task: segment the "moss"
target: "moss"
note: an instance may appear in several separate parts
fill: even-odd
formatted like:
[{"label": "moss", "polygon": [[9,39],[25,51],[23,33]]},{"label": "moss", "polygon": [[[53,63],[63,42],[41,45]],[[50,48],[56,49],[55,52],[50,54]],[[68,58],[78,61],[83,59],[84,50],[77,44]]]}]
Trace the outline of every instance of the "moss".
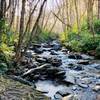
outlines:
[{"label": "moss", "polygon": [[99,45],[96,49],[96,58],[100,59],[100,47]]},{"label": "moss", "polygon": [[45,96],[40,92],[32,89],[31,87],[20,83],[6,77],[0,76],[0,100],[51,100],[49,98]]}]

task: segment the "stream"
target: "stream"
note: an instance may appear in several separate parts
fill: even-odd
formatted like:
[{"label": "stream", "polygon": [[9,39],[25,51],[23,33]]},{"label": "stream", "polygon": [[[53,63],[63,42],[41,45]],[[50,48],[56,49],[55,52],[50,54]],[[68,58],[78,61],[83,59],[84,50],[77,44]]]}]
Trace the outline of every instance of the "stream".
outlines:
[{"label": "stream", "polygon": [[[58,41],[53,41],[49,43],[34,44],[36,45],[30,47],[30,48],[27,52],[26,56],[22,63],[24,67],[24,65],[26,65],[24,68],[22,75],[23,78],[27,79],[27,80],[35,83],[36,87],[36,89],[40,91],[45,95],[51,98],[51,100],[100,100],[100,60],[95,60],[94,57],[84,54],[71,52],[71,51],[64,47],[62,47]],[[38,66],[41,66],[39,69]]]}]

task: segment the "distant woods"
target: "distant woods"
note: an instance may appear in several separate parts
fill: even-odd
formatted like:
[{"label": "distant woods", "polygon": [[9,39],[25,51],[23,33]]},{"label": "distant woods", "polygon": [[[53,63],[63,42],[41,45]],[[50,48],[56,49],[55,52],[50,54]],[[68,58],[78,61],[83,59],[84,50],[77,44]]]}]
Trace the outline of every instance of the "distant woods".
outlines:
[{"label": "distant woods", "polygon": [[[31,43],[34,36],[43,30],[47,30],[50,32],[55,31],[53,30],[58,30],[59,26],[62,27],[62,31],[66,34],[67,33],[76,25],[78,33],[79,34],[80,34],[81,28],[81,24],[84,19],[88,20],[87,21],[88,29],[93,33],[93,37],[95,35],[93,23],[93,18],[95,17],[98,19],[100,19],[100,0],[51,0],[52,2],[52,4],[48,4],[48,1],[50,0],[0,0],[0,20],[6,20],[11,30],[18,34],[18,41],[16,45],[16,52],[15,57],[17,62],[19,62],[21,57],[22,57],[28,48]],[[49,7],[51,7],[51,9],[46,9]],[[22,54],[22,49],[24,50]],[[0,27],[0,32],[1,32],[1,28]],[[39,32],[37,31],[40,30]],[[0,34],[1,37],[1,33]]]}]

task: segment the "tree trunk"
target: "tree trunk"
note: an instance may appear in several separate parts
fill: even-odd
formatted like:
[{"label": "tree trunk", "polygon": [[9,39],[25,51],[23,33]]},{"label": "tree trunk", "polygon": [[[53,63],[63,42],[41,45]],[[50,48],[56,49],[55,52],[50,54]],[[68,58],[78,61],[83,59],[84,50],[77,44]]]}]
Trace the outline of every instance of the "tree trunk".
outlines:
[{"label": "tree trunk", "polygon": [[76,17],[77,24],[78,34],[80,33],[80,27],[79,18],[78,5],[77,3],[79,2],[76,0],[73,2],[75,3],[75,7]]},{"label": "tree trunk", "polygon": [[16,58],[16,62],[19,62],[21,58],[21,52],[23,39],[24,29],[24,22],[25,8],[26,0],[22,0],[22,8],[21,13],[20,24],[19,37],[18,45],[17,46],[15,58]]},{"label": "tree trunk", "polygon": [[94,0],[88,0],[87,11],[87,22],[88,28],[90,31],[91,33],[92,31],[93,37],[94,38],[95,38],[94,34],[95,35],[94,29],[93,18],[93,10]]},{"label": "tree trunk", "polygon": [[5,17],[6,4],[6,0],[0,0],[0,20]]},{"label": "tree trunk", "polygon": [[31,34],[28,41],[27,40],[26,46],[24,50],[24,51],[23,55],[27,50],[32,41],[34,35],[35,35],[39,21],[40,21],[41,15],[42,15],[44,6],[47,1],[48,0],[44,0],[40,8],[38,16],[34,25],[32,29]]},{"label": "tree trunk", "polygon": [[11,19],[10,17],[11,21],[10,19],[10,25],[8,26],[12,27],[12,24],[14,29],[14,22],[15,14],[17,3],[17,1],[12,0],[11,9]]},{"label": "tree trunk", "polygon": [[2,42],[1,37],[2,39],[2,32],[3,34],[2,30],[3,32],[2,21],[4,20],[5,16],[6,4],[6,0],[0,0],[0,44]]},{"label": "tree trunk", "polygon": [[[69,14],[69,0],[66,0],[66,11],[67,23],[68,25],[70,23]],[[67,25],[67,31],[69,31],[69,27]]]},{"label": "tree trunk", "polygon": [[98,19],[100,19],[100,0],[98,0]]}]

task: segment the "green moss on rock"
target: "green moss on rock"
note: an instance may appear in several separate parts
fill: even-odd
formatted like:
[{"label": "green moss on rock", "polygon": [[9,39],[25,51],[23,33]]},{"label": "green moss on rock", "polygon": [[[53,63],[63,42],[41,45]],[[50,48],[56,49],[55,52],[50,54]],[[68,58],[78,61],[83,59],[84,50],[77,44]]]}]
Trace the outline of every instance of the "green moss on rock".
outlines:
[{"label": "green moss on rock", "polygon": [[99,45],[96,49],[96,58],[100,59],[100,47]]},{"label": "green moss on rock", "polygon": [[51,100],[49,98],[45,96],[40,92],[32,89],[32,87],[22,84],[19,82],[13,80],[6,77],[0,76],[0,100]]}]

